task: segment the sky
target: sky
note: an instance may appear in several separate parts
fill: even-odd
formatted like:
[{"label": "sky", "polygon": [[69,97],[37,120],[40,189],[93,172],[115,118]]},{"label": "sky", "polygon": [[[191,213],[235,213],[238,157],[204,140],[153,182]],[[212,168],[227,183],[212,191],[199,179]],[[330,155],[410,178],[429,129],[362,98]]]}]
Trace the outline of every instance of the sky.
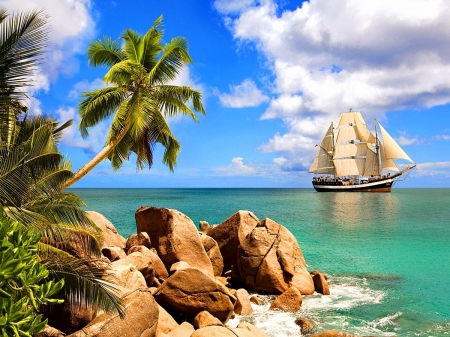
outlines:
[{"label": "sky", "polygon": [[144,35],[159,16],[163,16],[164,42],[178,36],[186,37],[193,63],[185,68],[174,82],[179,85],[187,85],[202,92],[206,116],[199,116],[199,124],[186,117],[169,119],[170,127],[182,146],[174,173],[162,164],[162,149],[156,146],[153,168],[138,171],[133,156],[119,171],[113,171],[109,162],[105,161],[72,187],[170,188],[259,187],[311,187],[312,175],[307,172],[320,142],[332,121],[337,122],[341,112],[361,111],[371,130],[375,117],[418,165],[404,181],[397,182],[397,187],[450,187],[450,2],[445,0],[312,0],[308,1],[272,0],[166,0],[162,1],[144,0],[0,0],[0,6],[13,13],[29,9],[42,9],[49,17],[48,27],[50,43],[34,77],[34,86],[29,88],[29,104],[31,114],[52,116],[62,123],[72,118],[75,124],[64,132],[59,149],[71,161],[74,172],[90,159],[104,146],[109,123],[105,121],[90,129],[88,138],[82,138],[77,127],[79,120],[77,106],[82,93],[105,86],[102,79],[108,69],[88,66],[86,51],[91,41],[107,36],[117,40],[128,27]]}]

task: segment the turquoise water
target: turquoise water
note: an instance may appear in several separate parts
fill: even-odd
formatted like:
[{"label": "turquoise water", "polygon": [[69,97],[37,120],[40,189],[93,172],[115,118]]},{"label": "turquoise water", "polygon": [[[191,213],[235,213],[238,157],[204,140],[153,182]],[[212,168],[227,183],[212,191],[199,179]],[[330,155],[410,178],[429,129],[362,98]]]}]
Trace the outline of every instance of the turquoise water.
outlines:
[{"label": "turquoise water", "polygon": [[297,238],[310,270],[319,269],[330,276],[332,296],[311,296],[305,299],[300,312],[293,314],[268,313],[260,310],[246,319],[265,329],[270,336],[300,336],[298,329],[293,322],[293,318],[302,316],[312,319],[320,329],[340,329],[350,332],[368,335],[389,336],[450,336],[450,189],[394,189],[392,193],[383,194],[371,193],[318,193],[310,189],[72,189],[88,203],[86,209],[98,211],[110,219],[124,237],[135,232],[134,212],[140,205],[173,208],[187,214],[197,225],[200,220],[206,220],[211,224],[220,223],[239,210],[250,210],[260,219],[268,217],[287,227]]}]

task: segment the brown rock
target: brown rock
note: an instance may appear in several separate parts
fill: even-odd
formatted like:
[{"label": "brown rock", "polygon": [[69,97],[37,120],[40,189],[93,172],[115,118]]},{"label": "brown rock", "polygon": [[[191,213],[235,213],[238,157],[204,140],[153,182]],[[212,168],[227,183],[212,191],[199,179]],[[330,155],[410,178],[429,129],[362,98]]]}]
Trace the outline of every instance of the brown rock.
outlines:
[{"label": "brown rock", "polygon": [[195,330],[191,323],[185,322],[182,323],[182,324],[177,327],[173,330],[168,333],[168,336],[173,337],[182,337],[191,336],[191,335]]},{"label": "brown rock", "polygon": [[224,270],[231,270],[231,266],[237,266],[237,248],[240,244],[239,233],[242,232],[240,236],[245,238],[246,228],[252,228],[257,225],[259,220],[252,212],[246,211],[239,211],[233,215],[218,226],[210,227],[204,233],[213,238],[217,242],[223,258]]},{"label": "brown rock", "polygon": [[103,247],[101,253],[111,262],[124,258],[126,256],[125,252],[121,247],[115,246],[113,246]]},{"label": "brown rock", "polygon": [[121,259],[116,261],[111,264],[111,268],[114,269],[119,266],[134,265],[139,272],[143,275],[145,280],[148,287],[152,286],[154,282],[155,274],[153,267],[152,259],[148,255],[144,255],[139,252],[133,252]]},{"label": "brown rock", "polygon": [[136,252],[140,252],[142,255],[151,260],[155,275],[156,278],[165,280],[169,275],[167,270],[164,264],[156,253],[144,246],[133,246],[128,250],[128,254],[130,254]]},{"label": "brown rock", "polygon": [[192,268],[188,263],[183,261],[179,261],[179,262],[174,263],[170,268],[169,274],[171,275],[172,274],[179,270],[183,270],[185,269]]},{"label": "brown rock", "polygon": [[206,221],[200,221],[199,224],[200,228],[200,232],[206,234],[210,227],[209,223]]},{"label": "brown rock", "polygon": [[229,280],[228,282],[228,278],[224,277],[217,276],[216,275],[215,280],[218,282],[222,284],[227,287],[231,286],[230,285]]},{"label": "brown rock", "polygon": [[256,337],[267,337],[267,336],[263,331],[251,324],[246,322],[240,322],[236,328],[245,329],[249,331]]},{"label": "brown rock", "polygon": [[215,276],[221,276],[223,271],[224,265],[222,256],[218,245],[216,241],[212,238],[205,234],[199,233],[202,244],[205,250],[207,255],[211,262],[213,270]]},{"label": "brown rock", "polygon": [[65,335],[64,333],[59,330],[52,327],[48,325],[46,325],[43,332],[42,332],[38,334],[34,334],[33,337],[64,337]]},{"label": "brown rock", "polygon": [[197,330],[198,329],[208,326],[223,326],[222,322],[220,320],[213,316],[207,311],[202,311],[196,315],[194,319],[194,326]]},{"label": "brown rock", "polygon": [[279,310],[287,312],[295,312],[299,310],[301,306],[302,302],[302,296],[299,290],[295,287],[291,287],[282,294],[275,299],[271,306],[269,310]]},{"label": "brown rock", "polygon": [[238,249],[238,264],[240,276],[245,282],[248,288],[259,292],[277,294],[282,293],[290,287],[296,287],[303,294],[310,294],[314,293],[314,286],[311,275],[307,272],[305,260],[294,236],[283,226],[269,219],[265,219],[252,228],[246,228],[248,233],[240,242]]},{"label": "brown rock", "polygon": [[151,333],[147,336],[154,336],[158,319],[158,307],[152,295],[146,290],[139,289],[129,293],[123,298],[123,302],[126,312],[125,318],[120,318],[118,314],[111,315],[104,313],[98,316],[86,327],[70,335],[69,337],[109,337],[113,336],[132,337],[140,336],[148,329]]},{"label": "brown rock", "polygon": [[316,334],[315,334],[310,337],[361,337],[360,335],[354,334],[350,334],[342,331],[334,330],[329,330]]},{"label": "brown rock", "polygon": [[178,327],[179,325],[173,318],[163,307],[158,304],[159,314],[158,322],[157,327],[157,332],[166,333],[166,334]]},{"label": "brown rock", "polygon": [[159,332],[157,331],[154,337],[168,337],[170,336],[164,333],[160,332]]},{"label": "brown rock", "polygon": [[88,216],[89,216],[96,226],[100,228],[103,234],[103,238],[102,247],[115,246],[119,247],[124,248],[126,243],[126,239],[119,234],[113,224],[105,217],[101,214],[97,212],[93,211],[87,211]]},{"label": "brown rock", "polygon": [[263,301],[257,296],[251,296],[250,298],[250,302],[251,302],[257,305],[263,305]]},{"label": "brown rock", "polygon": [[225,327],[221,326],[209,326],[197,330],[193,333],[192,333],[191,337],[236,337],[236,335],[229,329]]},{"label": "brown rock", "polygon": [[193,267],[200,269],[208,275],[213,277],[214,273],[211,263],[204,249],[198,234],[197,229],[192,220],[182,213],[178,211],[164,208],[148,207],[140,207],[136,212],[135,216],[137,225],[138,233],[143,232],[147,232],[150,237],[152,245],[156,250],[159,256],[168,270],[170,270],[171,265],[179,261],[184,261]]},{"label": "brown rock", "polygon": [[148,248],[149,250],[151,247],[151,241],[149,236],[146,232],[142,232],[137,234],[133,234],[128,238],[126,242],[125,251],[128,251],[131,247],[136,246],[144,246]]},{"label": "brown rock", "polygon": [[295,320],[295,324],[297,324],[300,328],[301,333],[302,335],[306,335],[312,333],[315,329],[315,324],[311,321],[305,318],[298,318]]},{"label": "brown rock", "polygon": [[254,334],[248,330],[247,329],[237,328],[230,328],[231,331],[238,337],[254,337]]},{"label": "brown rock", "polygon": [[112,263],[110,268],[107,272],[105,279],[115,282],[118,285],[124,288],[126,288],[121,291],[140,289],[138,288],[147,288],[146,282],[144,276],[137,270],[136,266],[131,264],[125,265],[119,264],[115,265]]},{"label": "brown rock", "polygon": [[238,289],[236,292],[235,296],[236,298],[236,302],[234,308],[234,312],[237,314],[244,316],[249,315],[253,313],[253,310],[250,303],[249,296],[248,292],[244,289]]},{"label": "brown rock", "polygon": [[157,292],[154,296],[158,303],[168,309],[170,309],[187,316],[194,317],[200,312],[206,310],[223,322],[227,321],[233,312],[234,305],[236,298],[230,294],[227,288],[199,270],[195,268],[187,268],[189,269],[180,270],[176,272],[165,281],[159,288]]},{"label": "brown rock", "polygon": [[324,274],[319,272],[315,272],[313,276],[313,280],[315,289],[315,291],[324,295],[330,295],[330,293],[327,280]]}]

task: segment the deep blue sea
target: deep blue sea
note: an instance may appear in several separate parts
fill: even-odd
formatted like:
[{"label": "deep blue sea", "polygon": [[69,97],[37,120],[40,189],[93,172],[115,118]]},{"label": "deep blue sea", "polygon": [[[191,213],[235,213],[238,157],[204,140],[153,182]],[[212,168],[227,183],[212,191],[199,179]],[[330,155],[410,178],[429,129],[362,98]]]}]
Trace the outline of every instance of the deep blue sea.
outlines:
[{"label": "deep blue sea", "polygon": [[[260,219],[267,217],[287,227],[296,237],[311,271],[317,269],[329,275],[331,296],[314,295],[305,297],[300,311],[293,314],[269,312],[266,307],[257,309],[252,316],[233,320],[229,324],[235,324],[237,320],[244,319],[258,326],[271,336],[300,336],[299,328],[294,323],[295,318],[304,317],[315,321],[319,332],[326,329],[337,329],[362,335],[389,336],[450,336],[450,189],[395,189],[390,193],[318,193],[311,189],[73,189],[87,204],[86,209],[98,211],[106,216],[124,237],[136,232],[134,214],[138,206],[153,206],[177,209],[191,218],[196,225],[201,219],[213,224],[220,223],[239,210],[250,210]],[[272,298],[266,297],[267,304]]]}]

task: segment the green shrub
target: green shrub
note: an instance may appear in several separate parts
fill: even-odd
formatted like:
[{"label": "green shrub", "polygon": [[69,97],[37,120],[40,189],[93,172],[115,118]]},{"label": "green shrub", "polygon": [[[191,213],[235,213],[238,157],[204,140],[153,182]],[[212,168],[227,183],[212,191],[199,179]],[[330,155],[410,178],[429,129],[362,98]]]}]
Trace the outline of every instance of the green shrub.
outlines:
[{"label": "green shrub", "polygon": [[2,207],[0,206],[0,328],[1,336],[6,337],[29,337],[44,330],[47,320],[42,320],[43,316],[38,313],[40,305],[56,303],[62,303],[62,300],[50,299],[64,286],[64,279],[57,282],[52,281],[44,282],[48,275],[46,267],[41,264],[37,255],[38,250],[37,245],[41,236],[34,233],[32,229],[24,230],[22,224],[4,217]]}]

